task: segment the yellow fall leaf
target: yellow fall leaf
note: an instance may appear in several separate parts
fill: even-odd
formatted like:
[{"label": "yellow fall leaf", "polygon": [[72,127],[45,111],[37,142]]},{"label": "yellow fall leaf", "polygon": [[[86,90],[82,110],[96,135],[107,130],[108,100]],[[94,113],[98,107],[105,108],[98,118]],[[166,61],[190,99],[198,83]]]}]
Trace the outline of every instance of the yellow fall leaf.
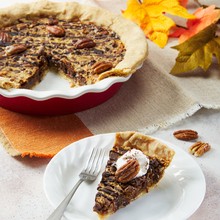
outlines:
[{"label": "yellow fall leaf", "polygon": [[146,36],[151,40],[158,45],[163,48],[167,43],[168,39],[169,31],[171,27],[175,26],[175,22],[164,14],[166,13],[184,18],[191,19],[195,18],[194,15],[188,13],[186,9],[180,5],[179,0],[127,0],[127,9],[122,12],[124,17],[132,20],[138,24],[143,30]]}]

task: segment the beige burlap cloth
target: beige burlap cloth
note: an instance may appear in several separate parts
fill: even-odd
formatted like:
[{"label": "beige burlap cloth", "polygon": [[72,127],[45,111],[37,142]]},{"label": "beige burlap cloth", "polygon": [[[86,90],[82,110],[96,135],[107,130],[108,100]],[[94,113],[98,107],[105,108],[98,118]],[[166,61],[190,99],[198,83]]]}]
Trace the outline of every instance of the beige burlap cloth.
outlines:
[{"label": "beige burlap cloth", "polygon": [[[163,50],[153,43],[149,41],[149,54],[148,58],[141,69],[136,72],[129,81],[125,83],[118,93],[107,102],[95,108],[77,114],[85,124],[94,134],[108,132],[123,130],[140,130],[147,133],[154,131],[160,127],[165,127],[172,124],[193,114],[201,108],[220,108],[220,72],[215,60],[211,68],[205,74],[200,68],[188,77],[178,77],[170,75],[169,73],[175,63],[175,59],[178,52],[170,47],[178,44],[177,39],[172,39]],[[102,7],[117,13],[126,8],[124,0],[117,0],[113,1],[103,0],[92,1]],[[191,11],[197,5],[190,3]],[[210,0],[201,2],[211,4]],[[215,4],[220,4],[217,0]]]}]

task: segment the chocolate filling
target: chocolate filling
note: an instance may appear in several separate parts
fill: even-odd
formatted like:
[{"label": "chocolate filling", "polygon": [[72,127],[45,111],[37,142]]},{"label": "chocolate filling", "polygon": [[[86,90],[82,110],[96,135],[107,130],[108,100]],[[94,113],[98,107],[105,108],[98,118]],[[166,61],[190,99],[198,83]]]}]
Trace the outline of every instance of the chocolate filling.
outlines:
[{"label": "chocolate filling", "polygon": [[116,167],[114,165],[117,160],[120,156],[126,152],[123,148],[115,147],[109,152],[109,159],[106,166],[105,170],[103,173],[101,181],[97,189],[98,191],[95,200],[95,205],[92,209],[100,215],[106,215],[110,213],[113,213],[119,209],[124,207],[136,198],[142,192],[147,192],[150,187],[159,181],[163,174],[165,168],[162,161],[160,161],[156,158],[149,158],[150,160],[149,168],[147,173],[141,177],[135,178],[130,181],[125,183],[117,182],[115,178]]}]

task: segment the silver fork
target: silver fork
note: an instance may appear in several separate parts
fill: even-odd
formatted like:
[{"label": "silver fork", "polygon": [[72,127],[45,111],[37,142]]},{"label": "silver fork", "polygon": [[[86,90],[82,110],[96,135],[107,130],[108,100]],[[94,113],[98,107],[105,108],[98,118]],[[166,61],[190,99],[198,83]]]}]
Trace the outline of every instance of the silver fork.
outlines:
[{"label": "silver fork", "polygon": [[47,220],[60,220],[62,217],[65,210],[79,186],[83,181],[94,181],[97,177],[101,169],[101,166],[104,158],[105,150],[99,147],[94,147],[88,161],[85,167],[85,169],[83,169],[79,175],[79,179],[78,182],[77,182],[69,193],[59,205],[49,217]]}]

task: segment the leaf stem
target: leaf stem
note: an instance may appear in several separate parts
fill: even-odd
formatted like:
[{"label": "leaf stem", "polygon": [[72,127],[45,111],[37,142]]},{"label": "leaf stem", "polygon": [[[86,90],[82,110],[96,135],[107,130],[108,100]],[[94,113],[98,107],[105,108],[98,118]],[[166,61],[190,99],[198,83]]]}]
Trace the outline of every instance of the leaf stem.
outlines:
[{"label": "leaf stem", "polygon": [[176,27],[182,28],[187,30],[188,28],[187,27],[176,24]]},{"label": "leaf stem", "polygon": [[203,7],[203,6],[198,0],[194,0],[195,3],[198,4],[199,7]]}]

